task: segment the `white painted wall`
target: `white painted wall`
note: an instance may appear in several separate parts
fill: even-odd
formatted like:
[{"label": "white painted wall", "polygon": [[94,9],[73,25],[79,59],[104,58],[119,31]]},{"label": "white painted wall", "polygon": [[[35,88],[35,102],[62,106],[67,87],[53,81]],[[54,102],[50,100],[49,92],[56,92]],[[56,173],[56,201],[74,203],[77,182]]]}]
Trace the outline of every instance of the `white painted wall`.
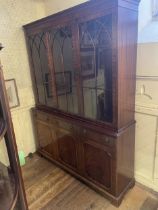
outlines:
[{"label": "white painted wall", "polygon": [[64,1],[58,0],[44,0],[45,6],[46,17],[48,15],[50,15],[66,9],[77,5],[85,2],[89,0],[68,0]]},{"label": "white painted wall", "polygon": [[[34,152],[36,148],[35,149],[35,144],[32,125],[31,121],[30,108],[34,106],[35,103],[32,89],[32,85],[30,75],[30,71],[27,52],[26,47],[24,34],[22,26],[27,23],[31,22],[37,19],[44,17],[45,15],[44,5],[42,1],[38,0],[38,2],[33,0],[16,0],[12,1],[8,0],[0,0],[0,42],[6,47],[1,51],[0,56],[1,62],[3,66],[3,70],[5,79],[10,79],[15,78],[17,85],[20,102],[20,106],[16,108],[11,110],[12,116],[15,132],[18,148],[18,150],[23,150],[27,156],[29,152]],[[7,159],[6,149],[3,143],[0,141],[0,160],[7,164],[8,160]]]}]

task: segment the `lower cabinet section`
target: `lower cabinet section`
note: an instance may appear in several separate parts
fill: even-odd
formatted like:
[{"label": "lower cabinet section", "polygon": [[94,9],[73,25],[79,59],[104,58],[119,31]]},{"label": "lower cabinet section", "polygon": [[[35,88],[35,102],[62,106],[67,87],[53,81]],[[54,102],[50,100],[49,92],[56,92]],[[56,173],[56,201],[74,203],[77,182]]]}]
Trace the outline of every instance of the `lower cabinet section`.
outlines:
[{"label": "lower cabinet section", "polygon": [[43,155],[78,178],[83,181],[109,199],[116,205],[119,205],[125,193],[134,182],[134,125],[128,128],[121,134],[116,137],[116,134],[110,136],[88,128],[68,119],[64,119],[60,116],[55,115],[35,109],[34,112],[34,118],[37,136],[38,151]]}]

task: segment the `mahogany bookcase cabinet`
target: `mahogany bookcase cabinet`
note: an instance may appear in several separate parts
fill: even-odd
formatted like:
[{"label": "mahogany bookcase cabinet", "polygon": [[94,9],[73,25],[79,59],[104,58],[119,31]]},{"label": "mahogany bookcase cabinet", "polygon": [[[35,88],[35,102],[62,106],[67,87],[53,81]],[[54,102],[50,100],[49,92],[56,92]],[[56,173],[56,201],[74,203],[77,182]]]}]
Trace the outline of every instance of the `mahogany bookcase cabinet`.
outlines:
[{"label": "mahogany bookcase cabinet", "polygon": [[135,121],[134,117],[135,99],[136,51],[137,53],[137,25],[139,0],[92,0],[77,6],[66,10],[26,25],[24,26],[27,42],[30,61],[31,65],[34,90],[36,101],[36,106],[33,110],[33,114],[34,122],[37,133],[38,150],[42,155],[72,174],[102,194],[116,205],[119,205],[125,193],[130,187],[134,185],[134,157],[135,135]]}]

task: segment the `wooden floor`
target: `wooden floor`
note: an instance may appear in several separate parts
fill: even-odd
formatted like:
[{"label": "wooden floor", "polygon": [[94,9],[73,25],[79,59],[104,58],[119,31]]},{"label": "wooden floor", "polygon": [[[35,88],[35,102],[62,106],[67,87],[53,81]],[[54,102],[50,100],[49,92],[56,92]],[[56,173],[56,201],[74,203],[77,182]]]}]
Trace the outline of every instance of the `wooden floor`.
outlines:
[{"label": "wooden floor", "polygon": [[22,168],[29,208],[31,210],[118,210],[158,210],[158,198],[154,195],[145,190],[138,186],[136,186],[126,194],[124,200],[119,208],[117,208],[111,205],[110,202],[71,176],[45,159],[35,155],[32,159],[28,159],[26,165]]}]

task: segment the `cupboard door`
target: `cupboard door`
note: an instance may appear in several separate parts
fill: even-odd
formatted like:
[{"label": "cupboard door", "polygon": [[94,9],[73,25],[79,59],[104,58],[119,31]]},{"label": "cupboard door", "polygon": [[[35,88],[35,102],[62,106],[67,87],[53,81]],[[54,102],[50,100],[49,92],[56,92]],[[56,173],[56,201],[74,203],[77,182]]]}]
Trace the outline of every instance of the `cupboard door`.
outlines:
[{"label": "cupboard door", "polygon": [[69,131],[59,128],[56,131],[56,139],[58,143],[58,146],[59,160],[63,163],[74,169],[78,168],[77,167],[77,144],[75,136]]},{"label": "cupboard door", "polygon": [[37,121],[36,123],[37,131],[38,141],[40,149],[47,153],[52,157],[56,159],[56,149],[55,134],[54,129],[51,128],[49,124],[44,123],[40,121]]},{"label": "cupboard door", "polygon": [[95,144],[91,141],[87,141],[83,144],[84,152],[84,158],[85,172],[87,177],[91,180],[95,181],[95,182],[100,184],[106,188],[106,189],[110,189],[111,188],[112,170],[112,158],[111,153],[106,150],[103,149],[103,146]]},{"label": "cupboard door", "polygon": [[86,21],[79,24],[80,57],[81,67],[81,74],[83,98],[84,116],[95,120],[111,122],[113,121],[113,113],[112,90],[112,32],[112,15],[108,15],[91,20]]}]

